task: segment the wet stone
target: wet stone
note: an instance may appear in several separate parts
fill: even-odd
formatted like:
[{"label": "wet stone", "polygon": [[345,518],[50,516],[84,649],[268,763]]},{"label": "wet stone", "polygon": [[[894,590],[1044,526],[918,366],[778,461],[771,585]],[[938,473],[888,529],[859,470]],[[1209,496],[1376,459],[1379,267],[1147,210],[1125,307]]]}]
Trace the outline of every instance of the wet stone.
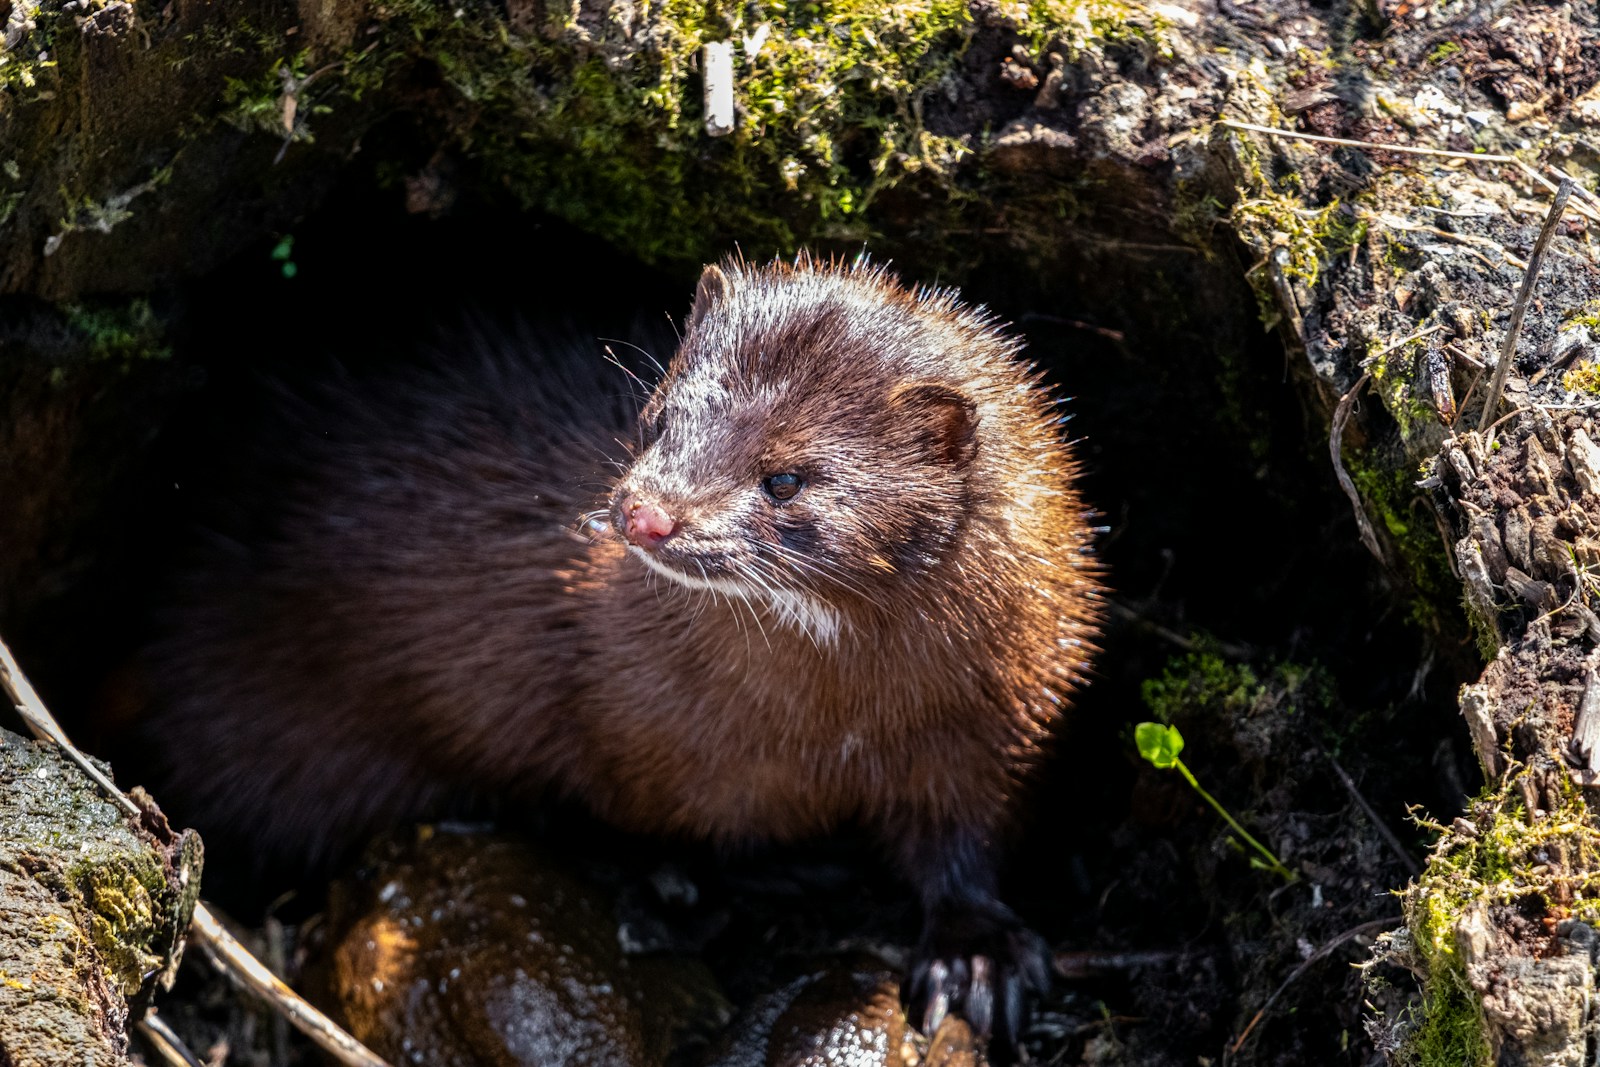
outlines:
[{"label": "wet stone", "polygon": [[523,842],[493,835],[423,830],[410,842],[386,842],[355,877],[335,884],[330,901],[329,930],[311,966],[311,982],[357,1037],[395,1065],[426,1064],[432,1066],[567,1064],[577,1067],[651,1067],[664,1062],[681,1036],[717,1019],[723,1003],[707,970],[698,961],[624,955],[610,899]]},{"label": "wet stone", "polygon": [[841,961],[797,979],[752,1004],[732,1030],[722,1055],[714,1061],[714,1067],[986,1067],[971,1031],[961,1019],[947,1018],[930,1041],[922,1041],[909,1025],[901,1008],[896,973],[875,963]]}]

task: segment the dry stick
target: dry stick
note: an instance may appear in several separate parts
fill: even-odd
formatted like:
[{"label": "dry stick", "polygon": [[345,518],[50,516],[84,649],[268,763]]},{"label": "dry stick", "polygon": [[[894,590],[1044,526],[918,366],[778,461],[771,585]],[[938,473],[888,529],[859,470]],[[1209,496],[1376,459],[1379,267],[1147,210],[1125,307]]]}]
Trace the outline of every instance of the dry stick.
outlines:
[{"label": "dry stick", "polygon": [[387,1063],[294,992],[236,940],[204,905],[196,905],[190,929],[202,951],[215,967],[243,989],[261,998],[326,1051],[350,1067],[388,1067]]},{"label": "dry stick", "polygon": [[1574,188],[1574,183],[1569,179],[1564,179],[1557,191],[1530,256],[1521,287],[1517,296],[1491,384],[1485,398],[1485,404],[1478,428],[1480,434],[1485,433],[1494,415],[1510,370],[1526,310],[1536,281],[1543,256]]},{"label": "dry stick", "polygon": [[1380,817],[1371,804],[1359,790],[1355,783],[1336,758],[1329,754],[1328,759],[1338,778],[1378,831],[1395,855],[1412,875],[1420,874],[1421,867],[1406,849],[1400,840]]},{"label": "dry stick", "polygon": [[1557,167],[1547,164],[1546,169],[1556,175],[1559,180],[1573,182],[1575,190],[1581,198],[1588,201],[1595,206],[1600,207],[1600,197],[1598,197],[1569,174]]},{"label": "dry stick", "polygon": [[[1509,164],[1515,166],[1527,177],[1550,192],[1559,192],[1558,186],[1518,157],[1502,154],[1460,152],[1400,144],[1390,144],[1317,135],[1228,119],[1218,121],[1219,126],[1292,139],[1422,156],[1453,159],[1469,162]],[[1575,209],[1593,221],[1600,222],[1600,214],[1579,205]]]},{"label": "dry stick", "polygon": [[1058,976],[1070,980],[1096,977],[1101,975],[1172,963],[1184,959],[1186,954],[1180,951],[1162,950],[1115,952],[1085,950],[1057,952],[1053,958],[1053,969]]},{"label": "dry stick", "polygon": [[1255,652],[1246,646],[1207,639],[1203,641],[1180,633],[1153,621],[1114,599],[1105,602],[1109,614],[1113,617],[1140,627],[1155,636],[1167,641],[1188,652],[1194,652],[1214,649],[1228,658],[1242,661],[1253,659]]},{"label": "dry stick", "polygon": [[1329,440],[1330,453],[1337,478],[1341,487],[1351,502],[1357,523],[1361,541],[1379,562],[1387,567],[1387,562],[1353,481],[1347,472],[1342,461],[1341,447],[1343,430],[1350,416],[1356,397],[1372,376],[1372,371],[1365,371],[1352,387],[1340,400],[1334,412]]},{"label": "dry stick", "polygon": [[[197,902],[188,932],[216,967],[242,988],[266,1001],[333,1057],[348,1067],[388,1067],[387,1063],[287,987],[228,933],[202,902]],[[13,704],[26,725],[37,738],[54,743],[96,783],[112,801],[137,818],[144,813],[71,742],[32,687],[4,641],[0,639],[0,689]]]},{"label": "dry stick", "polygon": [[1370,921],[1348,930],[1332,939],[1317,950],[1290,974],[1255,1014],[1248,1025],[1229,1051],[1229,1055],[1237,1055],[1254,1029],[1282,994],[1312,966],[1329,955],[1335,950],[1350,940],[1368,933],[1373,933],[1397,926],[1403,922],[1402,916]]},{"label": "dry stick", "polygon": [[1413,333],[1384,347],[1361,361],[1362,367],[1369,367],[1386,356],[1416,341],[1431,335],[1443,329],[1446,325],[1442,322]]},{"label": "dry stick", "polygon": [[167,1063],[175,1067],[206,1067],[186,1046],[155,1010],[151,1009],[138,1024],[138,1028],[151,1048]]},{"label": "dry stick", "polygon": [[1373,214],[1369,212],[1358,215],[1362,220],[1374,222],[1381,226],[1410,233],[1423,233],[1468,246],[1465,251],[1477,258],[1491,270],[1496,269],[1496,265],[1475,249],[1479,247],[1492,249],[1497,252],[1505,263],[1518,269],[1526,269],[1526,262],[1512,255],[1496,242],[1473,235],[1453,233],[1436,227],[1413,224],[1394,216]]}]

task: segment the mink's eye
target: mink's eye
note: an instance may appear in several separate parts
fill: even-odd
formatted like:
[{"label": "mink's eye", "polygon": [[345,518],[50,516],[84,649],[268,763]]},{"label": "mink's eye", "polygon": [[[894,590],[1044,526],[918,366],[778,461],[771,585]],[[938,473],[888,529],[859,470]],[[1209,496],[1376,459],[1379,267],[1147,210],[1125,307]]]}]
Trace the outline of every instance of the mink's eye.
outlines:
[{"label": "mink's eye", "polygon": [[804,486],[804,480],[800,475],[793,473],[781,473],[764,478],[763,487],[767,494],[776,500],[789,500],[798,494]]}]

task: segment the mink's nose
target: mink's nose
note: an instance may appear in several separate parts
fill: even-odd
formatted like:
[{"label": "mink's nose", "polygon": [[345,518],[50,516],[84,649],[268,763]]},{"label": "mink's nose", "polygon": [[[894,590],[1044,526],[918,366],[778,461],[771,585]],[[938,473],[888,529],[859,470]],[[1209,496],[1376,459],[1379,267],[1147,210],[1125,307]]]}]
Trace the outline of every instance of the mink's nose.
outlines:
[{"label": "mink's nose", "polygon": [[653,550],[678,531],[678,524],[668,512],[657,504],[639,500],[636,496],[629,495],[621,503],[624,536],[631,543],[648,550]]}]

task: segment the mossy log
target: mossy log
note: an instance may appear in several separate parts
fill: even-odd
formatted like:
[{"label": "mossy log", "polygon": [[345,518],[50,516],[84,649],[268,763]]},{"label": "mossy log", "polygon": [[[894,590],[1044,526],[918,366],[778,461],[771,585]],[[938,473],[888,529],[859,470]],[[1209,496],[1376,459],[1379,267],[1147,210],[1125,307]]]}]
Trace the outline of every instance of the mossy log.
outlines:
[{"label": "mossy log", "polygon": [[0,1062],[19,1067],[65,1067],[86,1064],[127,1064],[129,1003],[141,1000],[158,983],[170,984],[199,884],[199,844],[194,835],[173,835],[156,809],[150,806],[141,825],[135,825],[54,747],[0,730],[0,925]]},{"label": "mossy log", "polygon": [[[1555,233],[1502,397],[1487,397],[1518,293],[1555,184],[1570,169],[1592,183],[1593,96],[1600,79],[1592,8],[1529,4],[1504,17],[1434,12],[1378,43],[1353,42],[1348,60],[1320,74],[1314,67],[1252,99],[1239,118],[1279,127],[1292,111],[1307,132],[1420,146],[1457,155],[1418,156],[1241,134],[1227,140],[1240,195],[1229,216],[1259,258],[1250,273],[1291,350],[1303,354],[1321,407],[1333,419],[1340,399],[1367,389],[1375,398],[1345,433],[1342,457],[1377,554],[1411,589],[1418,618],[1446,640],[1459,632],[1458,590],[1479,651],[1492,661],[1480,682],[1463,690],[1462,705],[1488,784],[1465,816],[1442,830],[1426,870],[1407,891],[1407,929],[1389,949],[1424,977],[1424,1011],[1400,1037],[1422,1062],[1581,1063],[1593,1034],[1596,832],[1588,759],[1571,746],[1575,714],[1592,695],[1599,634],[1590,577],[1600,505],[1595,477],[1593,364],[1600,354],[1588,329],[1600,280],[1592,242],[1596,201],[1582,189]],[[1368,106],[1355,123],[1342,102],[1353,89]]]},{"label": "mossy log", "polygon": [[[10,307],[1,371],[25,381],[97,382],[162,349],[165,324],[142,304],[85,305],[89,296],[150,294],[276,231],[314,204],[360,146],[416,212],[443,211],[466,195],[552,213],[640,258],[682,271],[739,243],[752,256],[810,246],[887,251],[921,276],[961,280],[980,265],[1073,284],[1145,327],[1144,342],[1220,362],[1219,335],[1265,319],[1281,336],[1308,407],[1330,424],[1354,389],[1373,399],[1347,420],[1339,454],[1380,564],[1444,656],[1493,660],[1462,700],[1489,784],[1467,816],[1448,829],[1408,897],[1408,933],[1390,947],[1425,978],[1424,1011],[1397,1038],[1426,1061],[1579,1062],[1589,1033],[1597,832],[1587,759],[1569,753],[1575,716],[1600,699],[1596,579],[1600,484],[1589,405],[1600,383],[1593,201],[1580,193],[1555,239],[1522,337],[1497,432],[1473,435],[1515,296],[1553,184],[1567,170],[1590,186],[1600,165],[1600,35],[1592,6],[1568,2],[1483,6],[1397,2],[961,2],[750,5],[325,0],[297,5],[18,1],[9,9],[0,84],[0,292],[47,301],[43,335]],[[15,502],[11,559],[39,558],[61,528],[95,516],[83,493],[40,482],[40,463],[79,448],[82,403],[39,389],[1,431],[0,492]],[[725,137],[706,133],[699,93],[702,44],[735,41],[737,122]],[[0,625],[48,598],[19,573],[0,595]],[[1221,124],[1220,119],[1361,143],[1319,143]],[[115,471],[97,466],[89,493],[111,494]]]}]

